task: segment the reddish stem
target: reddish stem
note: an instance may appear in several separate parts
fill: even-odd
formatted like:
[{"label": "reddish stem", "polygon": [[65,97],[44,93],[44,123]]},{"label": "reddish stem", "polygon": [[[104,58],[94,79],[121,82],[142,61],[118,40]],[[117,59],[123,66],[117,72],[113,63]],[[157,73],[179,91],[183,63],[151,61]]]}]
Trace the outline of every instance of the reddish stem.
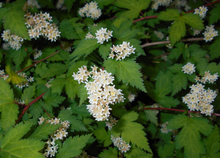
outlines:
[{"label": "reddish stem", "polygon": [[60,50],[57,51],[54,53],[48,56],[43,59],[40,60],[36,62],[31,65],[28,66],[16,72],[18,73],[23,71],[35,65],[36,64],[37,64],[55,55],[60,52],[58,51]]},{"label": "reddish stem", "polygon": [[47,115],[51,118],[52,118],[54,117],[50,116],[48,112],[43,108],[43,109]]},{"label": "reddish stem", "polygon": [[21,113],[16,121],[15,125],[19,122],[22,117],[29,108],[29,107],[40,99],[45,93],[42,93],[41,95],[36,98],[25,107]]},{"label": "reddish stem", "polygon": [[146,19],[157,18],[159,16],[156,15],[154,16],[149,16],[143,17],[139,19],[133,21],[133,23],[135,23],[139,21],[145,20]]},{"label": "reddish stem", "polygon": [[[143,108],[143,110],[163,110],[176,111],[181,112],[194,113],[199,113],[201,112],[195,111],[190,111],[178,109],[166,108]],[[214,113],[213,113],[210,115],[220,116],[220,114]]]},{"label": "reddish stem", "polygon": [[[206,7],[216,3],[220,2],[220,0],[218,0],[213,2],[212,2],[205,5],[203,6]],[[194,11],[195,9],[191,10],[185,13],[195,12]]]}]

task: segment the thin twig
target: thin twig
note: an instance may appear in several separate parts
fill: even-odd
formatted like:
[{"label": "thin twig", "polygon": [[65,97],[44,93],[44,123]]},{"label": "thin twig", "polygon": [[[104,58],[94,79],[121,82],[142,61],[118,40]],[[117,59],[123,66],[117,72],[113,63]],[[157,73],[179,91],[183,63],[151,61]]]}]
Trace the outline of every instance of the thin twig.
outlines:
[{"label": "thin twig", "polygon": [[50,118],[52,118],[54,117],[50,116],[48,112],[43,108],[43,109]]},{"label": "thin twig", "polygon": [[[212,2],[208,4],[204,5],[204,7],[206,7],[216,3],[220,2],[220,0],[218,0],[213,2]],[[185,13],[187,13],[194,12],[195,9],[191,10]]]},{"label": "thin twig", "polygon": [[[168,44],[171,42],[169,41],[160,41],[160,42],[146,43],[140,46],[145,47],[157,45],[164,44]],[[197,41],[204,40],[204,38],[187,38],[189,39],[185,39],[179,40],[183,42],[192,41]]]},{"label": "thin twig", "polygon": [[29,108],[29,107],[40,99],[45,93],[42,93],[42,94],[33,100],[33,101],[28,104],[29,105],[25,107],[21,113],[16,121],[15,125],[19,122],[22,117]]},{"label": "thin twig", "polygon": [[[163,110],[174,111],[181,112],[194,113],[200,113],[202,112],[194,111],[190,111],[178,109],[166,108],[143,108],[143,110]],[[214,113],[213,113],[210,115],[220,116],[220,114]]]}]

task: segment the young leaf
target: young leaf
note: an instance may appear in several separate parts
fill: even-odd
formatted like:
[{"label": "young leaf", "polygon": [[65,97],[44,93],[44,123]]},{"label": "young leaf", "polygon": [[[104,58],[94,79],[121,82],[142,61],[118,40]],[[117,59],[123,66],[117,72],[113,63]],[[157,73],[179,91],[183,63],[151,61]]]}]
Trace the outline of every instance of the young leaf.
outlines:
[{"label": "young leaf", "polygon": [[165,21],[173,21],[179,19],[180,15],[179,11],[175,9],[168,9],[165,11],[160,12],[159,16],[158,14],[158,19]]},{"label": "young leaf", "polygon": [[104,142],[104,147],[106,147],[110,145],[111,143],[112,145],[111,134],[104,129],[106,128],[99,128],[94,131],[93,132],[99,142],[102,142],[100,143]]},{"label": "young leaf", "polygon": [[59,125],[49,124],[51,123],[45,124],[45,122],[43,123],[37,127],[30,137],[28,138],[41,139],[39,140],[44,140],[48,139],[48,136],[52,134],[53,134],[53,132],[57,130],[61,125],[57,124]]},{"label": "young leaf", "polygon": [[213,131],[207,138],[207,139],[204,140],[205,145],[207,150],[206,150],[207,152],[206,157],[213,158],[215,158],[220,157],[220,134],[219,129],[217,125],[215,125],[215,127]]},{"label": "young leaf", "polygon": [[60,149],[59,150],[57,155],[55,156],[58,158],[69,157],[73,157],[77,156],[82,152],[82,148],[85,147],[86,144],[91,136],[91,134],[87,135],[85,135],[78,137],[80,136],[71,137],[67,138]]},{"label": "young leaf", "polygon": [[148,139],[145,137],[146,133],[143,130],[144,127],[139,123],[133,122],[133,121],[137,120],[138,116],[139,115],[135,112],[130,112],[128,113],[123,115],[119,121],[117,123],[112,129],[113,133],[117,133],[117,135],[121,134],[123,141],[124,139],[127,143],[131,143],[130,142],[135,145],[141,148],[142,149],[146,150],[151,153],[152,152],[150,148],[148,143]]},{"label": "young leaf", "polygon": [[135,0],[117,0],[114,4],[115,6],[127,9],[129,9],[128,11],[122,12],[121,17],[126,17],[132,19],[137,18],[140,13],[141,10],[147,9],[150,3],[150,0],[137,0],[139,1]]},{"label": "young leaf", "polygon": [[100,45],[101,44],[97,43],[97,39],[89,39],[87,40],[81,40],[79,44],[70,56],[70,60],[71,59],[75,58],[78,59],[83,56],[85,57],[92,53],[95,49],[99,47]]},{"label": "young leaf", "polygon": [[134,61],[120,61],[110,60],[111,59],[104,61],[104,66],[108,72],[110,72],[116,75],[116,78],[117,76],[120,82],[122,80],[123,83],[128,84],[128,83],[132,86],[134,86],[145,92],[146,92],[146,90],[143,84],[142,75],[139,71],[140,67],[141,68],[139,64],[138,64]]},{"label": "young leaf", "polygon": [[112,148],[113,147],[109,147],[108,150],[103,150],[103,152],[101,152],[98,156],[101,158],[114,158],[118,157],[118,151],[116,147]]},{"label": "young leaf", "polygon": [[169,30],[169,39],[171,43],[172,46],[178,41],[182,38],[180,37],[184,37],[186,33],[186,29],[185,24],[183,18],[178,18],[180,19],[175,20],[173,24],[171,26]]},{"label": "young leaf", "polygon": [[203,144],[201,140],[200,132],[205,135],[207,136],[208,135],[212,132],[212,128],[213,128],[209,123],[208,125],[208,120],[204,118],[192,117],[190,117],[190,118],[184,115],[176,115],[178,116],[174,116],[173,119],[170,120],[168,125],[167,128],[170,129],[178,129],[182,127],[183,127],[179,133],[176,137],[176,148],[179,149],[183,147],[184,147],[184,154],[186,158],[199,158],[200,156],[200,154],[205,154],[205,149]]}]

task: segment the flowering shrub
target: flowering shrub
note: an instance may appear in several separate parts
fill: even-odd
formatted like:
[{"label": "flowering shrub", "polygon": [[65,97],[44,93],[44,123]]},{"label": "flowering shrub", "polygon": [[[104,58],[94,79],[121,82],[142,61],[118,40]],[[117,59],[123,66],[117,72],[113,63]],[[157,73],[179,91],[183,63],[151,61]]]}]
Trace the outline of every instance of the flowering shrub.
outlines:
[{"label": "flowering shrub", "polygon": [[165,158],[173,157],[180,158],[220,158],[220,108],[219,83],[220,66],[219,61],[220,53],[219,20],[220,0],[213,1],[160,0],[29,0],[8,0],[0,3],[0,30],[1,34],[0,63],[0,157],[5,158],[11,157],[32,158],[50,157],[63,158],[101,157],[152,158],[156,157]]}]

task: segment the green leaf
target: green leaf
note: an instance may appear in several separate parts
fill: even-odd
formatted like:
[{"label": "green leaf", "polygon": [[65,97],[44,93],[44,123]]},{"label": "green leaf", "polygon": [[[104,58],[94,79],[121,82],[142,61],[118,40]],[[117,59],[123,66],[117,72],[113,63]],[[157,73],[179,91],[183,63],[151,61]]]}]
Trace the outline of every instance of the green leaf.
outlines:
[{"label": "green leaf", "polygon": [[78,61],[76,62],[75,62],[69,66],[68,72],[67,73],[67,77],[71,77],[70,76],[72,77],[74,71],[76,73],[80,67],[85,65],[86,66],[88,62],[89,61]]},{"label": "green leaf", "polygon": [[76,1],[74,0],[64,0],[64,3],[68,10],[69,13],[71,9],[73,5],[73,3]]},{"label": "green leaf", "polygon": [[180,42],[176,44],[175,47],[177,47],[172,49],[170,54],[168,55],[168,59],[175,59],[173,58],[178,59],[179,58],[181,54],[185,51],[185,46],[183,42]]},{"label": "green leaf", "polygon": [[183,65],[181,64],[174,64],[174,65],[167,68],[173,73],[177,73],[181,72],[182,68]]},{"label": "green leaf", "polygon": [[212,15],[209,16],[209,25],[216,23],[220,18],[219,9],[220,11],[220,4],[216,4],[214,8],[208,13]]},{"label": "green leaf", "polygon": [[[60,24],[59,30],[61,33],[61,37],[63,37],[69,40],[76,39],[78,38],[78,36],[74,30],[74,28],[71,24],[67,19],[64,19]],[[68,5],[67,7],[69,7]],[[66,3],[66,0],[65,1]],[[69,8],[68,9],[69,11]]]},{"label": "green leaf", "polygon": [[173,143],[174,144],[168,143],[170,144],[166,144],[163,146],[159,146],[158,151],[158,155],[159,153],[160,158],[168,158],[173,156],[174,154],[175,144]]},{"label": "green leaf", "polygon": [[106,70],[109,72],[113,73],[119,80],[120,81],[122,80],[123,83],[128,84],[128,83],[132,86],[134,86],[145,92],[146,92],[146,90],[143,84],[142,75],[139,71],[140,67],[141,68],[139,64],[138,64],[134,61],[117,61],[109,59],[109,60],[104,61],[104,67],[106,67]]},{"label": "green leaf", "polygon": [[122,17],[126,17],[132,19],[137,18],[140,13],[141,10],[143,10],[147,9],[150,3],[150,0],[117,0],[114,4],[115,6],[127,9],[129,9],[128,11],[124,11],[120,16]]},{"label": "green leaf", "polygon": [[25,47],[20,47],[22,48],[16,51],[13,51],[12,54],[13,60],[16,65],[16,67],[19,67],[21,63],[22,63],[24,59],[27,55],[27,51],[25,51]]},{"label": "green leaf", "polygon": [[212,60],[219,57],[220,55],[220,38],[219,38],[213,42],[208,49],[211,51],[209,52],[211,56],[210,57],[211,61]]},{"label": "green leaf", "polygon": [[173,76],[172,81],[173,81],[172,88],[172,92],[171,96],[175,95],[177,93],[181,90],[183,89],[181,88],[186,89],[187,85],[187,78],[185,74],[181,72]]},{"label": "green leaf", "polygon": [[82,147],[83,149],[91,136],[91,134],[88,135],[84,135],[79,137],[80,136],[71,137],[67,138],[65,142],[64,142],[62,146],[59,150],[58,154],[55,156],[58,158],[71,157],[78,156],[82,151]]},{"label": "green leaf", "polygon": [[148,153],[147,153],[139,148],[135,147],[133,148],[127,153],[125,153],[126,158],[132,158],[136,157],[141,158],[152,158],[153,155]]},{"label": "green leaf", "polygon": [[43,154],[39,153],[38,151],[39,151],[43,148],[45,143],[38,140],[32,139],[25,139],[19,140],[30,130],[31,126],[31,123],[24,123],[26,124],[21,123],[17,125],[16,124],[15,128],[10,128],[9,130],[3,138],[1,142],[1,149],[0,153],[1,157],[11,157],[15,158],[28,157],[31,155],[32,158],[42,158],[44,157]]},{"label": "green leaf", "polygon": [[188,14],[185,14],[182,16],[185,23],[189,25],[193,28],[199,30],[200,30],[204,29],[203,22],[203,21],[200,17],[199,15],[191,13],[186,13]]},{"label": "green leaf", "polygon": [[90,115],[89,111],[87,109],[86,105],[80,105],[79,107],[78,103],[74,105],[74,104],[71,105],[71,109],[73,112],[73,114],[81,116],[83,118],[89,117]]},{"label": "green leaf", "polygon": [[71,77],[72,78],[67,78],[65,86],[65,89],[67,94],[70,99],[74,99],[76,95],[79,90],[79,85],[77,81],[76,81]]},{"label": "green leaf", "polygon": [[213,131],[207,138],[207,139],[204,140],[204,143],[206,147],[206,151],[207,151],[206,157],[213,158],[215,158],[220,157],[220,134],[219,129],[217,125],[215,125],[215,127]]},{"label": "green leaf", "polygon": [[35,94],[35,86],[33,86],[35,85],[31,86],[27,88],[26,87],[21,97],[21,100],[24,100],[26,105],[29,105],[27,104],[31,102],[31,98],[33,98]]},{"label": "green leaf", "polygon": [[14,96],[13,91],[10,87],[8,83],[2,79],[0,79],[0,88],[1,86],[0,93],[0,111],[2,112],[1,115],[1,127],[6,131],[11,126],[15,124],[15,120],[17,119],[17,116],[19,112],[18,107],[16,104],[13,104]]},{"label": "green leaf", "polygon": [[64,58],[60,56],[60,54],[64,54],[65,51],[62,51],[62,50],[57,53],[58,54],[53,55],[52,54],[56,53],[56,49],[52,48],[46,48],[42,50],[42,58],[45,58],[51,55],[52,55],[50,58],[46,59],[46,61],[61,61],[66,60]]},{"label": "green leaf", "polygon": [[172,98],[174,97],[165,96],[161,95],[162,96],[158,96],[155,101],[159,103],[160,105],[167,108],[176,107],[180,102],[176,99]]},{"label": "green leaf", "polygon": [[172,73],[168,71],[169,72],[163,73],[165,72],[160,71],[157,76],[156,81],[156,88],[155,92],[156,96],[159,96],[166,95],[171,92],[172,88],[171,80],[172,76]]},{"label": "green leaf", "polygon": [[85,57],[92,53],[100,44],[97,43],[97,39],[89,39],[87,40],[81,40],[79,44],[70,56],[71,59],[75,58],[78,59],[83,56]]},{"label": "green leaf", "polygon": [[200,154],[205,154],[205,149],[203,144],[201,140],[200,132],[205,135],[207,136],[208,135],[212,132],[212,128],[213,128],[209,123],[208,125],[208,120],[204,118],[192,117],[190,117],[190,118],[184,115],[176,115],[178,116],[174,116],[173,119],[170,120],[168,125],[167,128],[170,129],[178,129],[182,127],[183,127],[179,133],[176,137],[176,142],[175,142],[177,150],[183,147],[184,147],[184,154],[186,158],[200,158]]},{"label": "green leaf", "polygon": [[145,110],[144,112],[147,118],[147,120],[151,120],[149,121],[153,123],[157,126],[158,126],[158,121],[156,112],[153,110]]},{"label": "green leaf", "polygon": [[50,78],[56,76],[54,75],[59,75],[67,71],[68,68],[67,65],[60,63],[52,63],[50,64],[49,65],[49,69],[43,77],[42,75],[43,78],[50,77]]},{"label": "green leaf", "polygon": [[104,147],[106,147],[110,145],[111,143],[112,145],[111,134],[106,131],[105,128],[99,128],[94,131],[93,132],[96,137],[96,138],[101,144],[103,142],[104,143]]},{"label": "green leaf", "polygon": [[87,91],[84,84],[79,86],[79,90],[78,94],[77,94],[80,99],[80,101],[79,105],[80,105],[85,102],[85,101],[88,97]]},{"label": "green leaf", "polygon": [[46,122],[43,123],[36,128],[33,133],[29,138],[40,139],[40,140],[44,140],[48,139],[48,136],[52,134],[53,134],[53,132],[57,130],[61,125],[57,124],[59,125],[53,125],[55,124],[51,125],[50,123],[46,124],[44,123]]},{"label": "green leaf", "polygon": [[113,3],[115,1],[113,0],[97,0],[95,1],[98,3],[98,7],[99,5],[102,10],[103,6],[106,6]]},{"label": "green leaf", "polygon": [[178,18],[180,19],[175,20],[173,24],[171,26],[169,30],[169,39],[171,43],[172,46],[178,41],[182,38],[180,37],[184,37],[186,33],[186,29],[185,24],[183,18]]},{"label": "green leaf", "polygon": [[109,147],[108,150],[103,150],[103,152],[101,152],[98,156],[101,158],[114,158],[118,157],[118,151],[116,147],[112,148],[113,147]]},{"label": "green leaf", "polygon": [[40,100],[36,102],[35,101],[34,106],[32,106],[27,110],[29,110],[31,115],[32,115],[34,120],[37,120],[42,116],[43,112],[43,108],[42,108],[44,104],[45,103],[41,100]]},{"label": "green leaf", "polygon": [[176,9],[168,9],[165,11],[160,12],[159,16],[158,14],[158,19],[165,21],[173,21],[179,19],[180,15],[179,11]]},{"label": "green leaf", "polygon": [[[23,3],[23,6],[25,1],[20,1],[12,3],[12,7],[10,7],[5,14],[4,25],[5,30],[10,29],[11,33],[14,33],[19,36],[30,40],[28,33],[27,27],[25,25],[24,14],[25,14],[23,10],[22,11],[22,7],[20,8],[19,8],[21,3],[21,6]],[[15,6],[17,7],[13,7],[13,5]],[[17,5],[19,6],[16,6]]]},{"label": "green leaf", "polygon": [[139,123],[133,122],[133,121],[137,120],[138,116],[138,114],[137,113],[133,111],[123,115],[117,123],[112,129],[112,131],[118,135],[121,134],[123,140],[127,142],[125,143],[130,143],[130,142],[135,145],[142,149],[146,150],[151,153],[152,152],[150,148],[148,143],[148,139],[145,137],[146,133],[143,130],[144,127]]},{"label": "green leaf", "polygon": [[66,79],[61,77],[58,77],[53,80],[52,81],[50,84],[51,84],[52,93],[56,93],[61,94],[61,93],[66,81]]},{"label": "green leaf", "polygon": [[107,59],[109,55],[111,50],[110,51],[111,43],[109,43],[105,45],[101,45],[99,48],[99,53],[104,60],[106,60]]}]

